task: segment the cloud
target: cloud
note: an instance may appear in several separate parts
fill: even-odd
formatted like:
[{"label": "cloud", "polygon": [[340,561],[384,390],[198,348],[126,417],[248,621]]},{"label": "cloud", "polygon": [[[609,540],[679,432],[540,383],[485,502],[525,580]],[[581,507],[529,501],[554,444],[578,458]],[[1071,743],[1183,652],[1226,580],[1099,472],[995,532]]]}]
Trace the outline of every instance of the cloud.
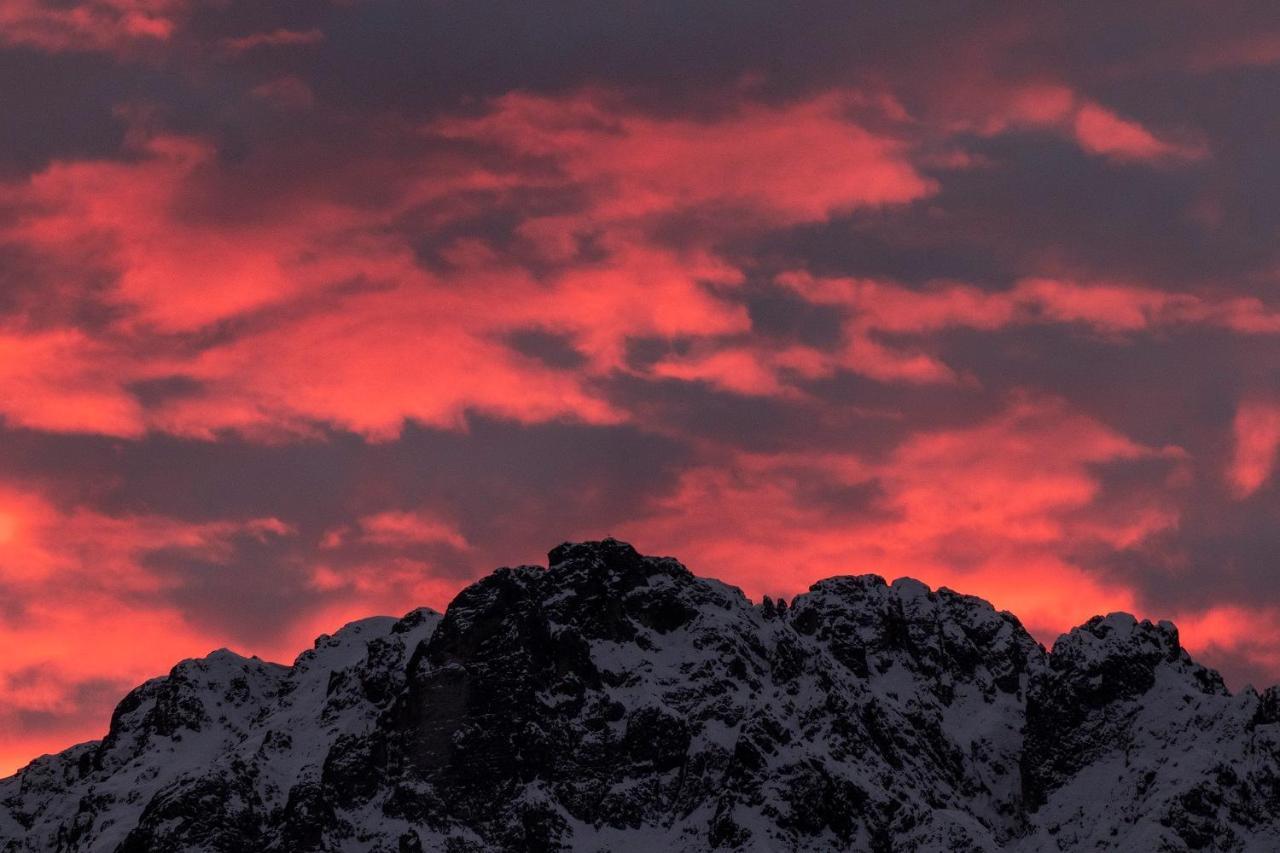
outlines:
[{"label": "cloud", "polygon": [[1232,34],[1226,37],[1207,41],[1197,46],[1193,51],[1190,64],[1193,69],[1202,73],[1242,67],[1267,66],[1280,62],[1280,32],[1266,31]]},{"label": "cloud", "polygon": [[1266,679],[1280,667],[1280,631],[1276,627],[1280,612],[1275,607],[1255,607],[1211,605],[1204,609],[1176,619],[1181,642],[1200,657],[1223,660],[1228,666],[1226,673],[1238,688],[1249,682],[1259,689],[1265,689],[1266,681],[1258,681],[1259,677]]},{"label": "cloud", "polygon": [[119,358],[108,347],[75,329],[30,333],[0,331],[0,412],[10,424],[59,432],[87,431],[119,436],[135,436],[142,431],[141,415],[137,402],[119,386]]},{"label": "cloud", "polygon": [[1280,332],[1280,316],[1253,297],[1218,298],[1160,290],[1137,284],[1068,281],[1041,278],[1025,279],[1004,290],[985,290],[972,285],[942,281],[918,289],[876,279],[820,278],[803,271],[778,275],[777,283],[803,299],[809,306],[833,309],[844,319],[839,346],[772,346],[755,342],[741,350],[720,348],[713,354],[686,354],[656,363],[656,374],[710,382],[729,391],[752,394],[786,394],[780,375],[785,373],[813,380],[843,369],[881,381],[921,384],[953,384],[972,380],[921,346],[931,335],[954,328],[993,332],[1024,326],[1062,325],[1105,336],[1153,334],[1165,329],[1193,326],[1220,327],[1245,335],[1273,335]]},{"label": "cloud", "polygon": [[315,96],[309,85],[299,77],[290,75],[277,78],[254,86],[251,91],[252,95],[264,101],[285,109],[302,110],[314,106]]},{"label": "cloud", "polygon": [[[928,80],[932,88],[924,93],[927,111],[954,131],[965,131],[988,137],[1036,131],[1056,133],[1089,154],[1120,163],[1174,165],[1206,157],[1207,152],[1201,145],[1155,132],[1136,119],[1124,116],[1084,94],[1065,80],[1013,80],[997,75],[986,65],[976,64],[961,68],[953,80]],[[1187,136],[1187,129],[1181,129],[1179,135]],[[962,157],[960,163],[971,162]]]},{"label": "cloud", "polygon": [[223,48],[233,53],[240,53],[266,47],[280,47],[314,45],[324,40],[324,33],[318,29],[297,30],[285,28],[279,28],[274,30],[251,33],[243,36],[222,39]]},{"label": "cloud", "polygon": [[1085,103],[1076,111],[1073,120],[1073,129],[1076,140],[1088,152],[1124,161],[1158,161],[1174,158],[1202,156],[1197,150],[1162,140],[1138,123],[1122,118],[1098,105]]},{"label": "cloud", "polygon": [[343,263],[342,255],[313,259],[308,252],[315,241],[353,224],[350,213],[331,205],[312,205],[290,221],[263,228],[263,223],[210,222],[182,216],[183,205],[200,192],[199,179],[216,164],[216,150],[201,139],[158,135],[138,142],[138,159],[132,162],[86,161],[55,163],[26,182],[5,188],[5,201],[26,213],[3,233],[5,238],[49,257],[76,258],[83,264],[113,278],[104,298],[128,312],[130,324],[169,333],[189,331],[296,296],[316,287],[359,274],[376,275],[380,258],[371,249],[355,268],[327,265],[325,261]]},{"label": "cloud", "polygon": [[348,618],[446,602],[463,583],[498,564],[538,561],[557,540],[624,535],[758,592],[789,595],[831,571],[904,573],[985,595],[1022,615],[1042,638],[1093,613],[1122,608],[1183,621],[1187,643],[1239,679],[1273,682],[1277,487],[1273,404],[1280,337],[1276,114],[1268,97],[1280,80],[1269,10],[1180,3],[1163,17],[1126,3],[1068,15],[1038,3],[986,9],[913,2],[886,9],[747,3],[656,6],[638,15],[607,2],[550,12],[525,5],[187,3],[182,0],[16,1],[0,9],[0,81],[8,112],[0,131],[0,572],[14,591],[0,607],[0,642],[27,656],[0,670],[0,741],[34,751],[101,732],[111,692],[215,645],[286,656]]},{"label": "cloud", "polygon": [[257,539],[290,535],[290,529],[274,518],[194,524],[158,515],[109,516],[87,508],[63,509],[33,490],[5,485],[0,488],[0,579],[7,593],[0,609],[0,642],[7,651],[0,665],[0,731],[8,748],[0,753],[0,769],[10,769],[39,750],[61,748],[73,741],[100,735],[103,722],[124,688],[166,671],[178,658],[203,654],[222,643],[222,632],[203,630],[166,600],[166,580],[147,570],[147,555],[172,548],[214,562],[227,559],[235,537]]},{"label": "cloud", "polygon": [[141,42],[164,41],[172,35],[185,5],[179,0],[91,0],[66,3],[43,0],[13,0],[0,9],[0,44],[29,46],[48,51],[123,51]]},{"label": "cloud", "polygon": [[327,533],[321,547],[330,548],[337,547],[350,538],[379,545],[396,545],[445,544],[459,550],[465,550],[470,547],[465,538],[449,523],[425,512],[383,511],[360,519],[354,524],[355,531],[338,529]]},{"label": "cloud", "polygon": [[[1279,321],[1255,299],[1209,300],[1142,287],[1027,279],[1003,296],[956,284],[919,293],[890,284],[818,281],[799,272],[781,280],[797,291],[845,290],[842,307],[854,312],[841,353],[718,343],[752,328],[732,293],[745,274],[715,249],[722,237],[921,201],[937,189],[912,163],[903,112],[892,103],[839,91],[776,107],[741,101],[704,118],[672,118],[639,111],[615,93],[585,90],[558,97],[512,93],[486,104],[477,115],[439,118],[417,131],[434,145],[417,156],[432,180],[409,179],[374,206],[304,182],[282,189],[297,202],[288,215],[274,200],[258,211],[223,207],[240,180],[209,142],[195,137],[143,134],[130,161],[58,162],[5,192],[23,215],[3,235],[47,264],[74,262],[110,284],[97,290],[104,311],[116,312],[110,341],[67,329],[14,339],[61,348],[59,373],[25,369],[33,394],[14,395],[13,423],[131,435],[154,429],[208,437],[229,429],[261,436],[303,434],[322,423],[381,437],[394,436],[406,419],[455,426],[469,409],[527,421],[572,417],[600,424],[627,418],[596,393],[593,381],[627,369],[626,342],[650,336],[703,342],[650,365],[651,376],[709,383],[736,393],[793,395],[786,375],[814,378],[844,368],[887,382],[944,383],[967,381],[926,347],[887,343],[878,333],[1033,321],[1082,322],[1103,330],[1128,331],[1168,322],[1219,323],[1254,332],[1272,332]],[[440,266],[424,265],[402,224],[432,210],[432,231],[467,219],[481,198],[489,209],[528,203],[529,194],[573,199],[551,214],[514,209],[513,247],[490,236],[461,236],[439,247]],[[572,373],[512,353],[502,338],[529,328],[551,329],[571,340],[584,365]],[[163,377],[178,377],[196,391],[142,406],[130,390]],[[664,228],[684,215],[700,223],[673,246]],[[261,96],[303,92],[284,77],[254,89]],[[1018,113],[1040,121],[1041,110],[1022,105]],[[181,343],[195,334],[209,341],[194,347]],[[90,404],[71,394],[84,387]]]},{"label": "cloud", "polygon": [[[74,258],[112,281],[100,298],[118,312],[113,343],[80,340],[76,331],[44,334],[63,343],[60,371],[84,370],[86,379],[73,381],[26,369],[32,384],[50,403],[9,413],[14,423],[135,435],[148,428],[209,436],[227,428],[263,434],[304,431],[317,421],[380,436],[394,435],[405,419],[454,425],[468,408],[524,420],[576,417],[596,423],[625,417],[592,394],[583,378],[515,356],[500,338],[525,328],[551,328],[572,338],[590,376],[623,369],[626,340],[647,336],[706,338],[748,330],[744,309],[718,297],[709,283],[733,287],[742,273],[701,246],[663,247],[650,232],[657,222],[691,208],[721,205],[770,223],[821,218],[836,210],[907,202],[930,192],[930,184],[910,166],[901,142],[869,133],[847,119],[848,98],[828,95],[781,110],[748,106],[705,121],[680,121],[610,112],[603,94],[575,94],[559,100],[512,95],[494,103],[482,117],[441,119],[425,130],[433,138],[510,150],[499,166],[479,157],[436,160],[445,179],[406,183],[392,203],[374,208],[304,194],[288,217],[203,215],[198,204],[223,168],[212,145],[195,138],[153,135],[140,142],[133,162],[61,162],[8,189],[9,200],[26,213],[4,236],[48,260]],[[475,191],[495,195],[570,189],[583,199],[577,211],[524,219],[518,237],[559,269],[539,276],[506,261],[488,241],[462,237],[443,249],[446,270],[425,270],[404,238],[388,229],[397,218],[430,203],[446,221]],[[181,377],[200,390],[141,408],[126,390],[163,376]],[[700,365],[666,363],[657,372],[690,378],[709,371],[732,383],[748,359],[724,354]],[[238,322],[244,329],[199,349],[171,346],[157,359],[156,342]],[[65,388],[78,382],[112,405],[80,405],[80,416],[55,412]],[[580,259],[577,246],[589,238],[598,256]],[[110,377],[95,376],[104,357],[113,362]],[[75,343],[87,351],[82,359],[64,351]],[[804,160],[786,159],[791,150],[806,150]]]},{"label": "cloud", "polygon": [[1079,324],[1103,333],[1146,332],[1165,326],[1200,324],[1224,327],[1241,333],[1280,334],[1280,313],[1269,310],[1257,298],[1231,298],[1224,300],[1162,290],[1136,284],[1068,281],[1044,278],[1023,279],[1005,291],[984,290],[970,285],[942,282],[922,290],[870,279],[817,279],[802,272],[782,275],[778,281],[818,304],[841,306],[854,313],[864,329],[896,333],[924,333],[958,326],[990,331],[1021,324]]},{"label": "cloud", "polygon": [[[919,431],[881,460],[850,453],[737,454],[730,463],[688,469],[677,492],[659,504],[653,517],[633,525],[637,541],[669,543],[663,547],[684,554],[695,569],[734,581],[753,593],[792,593],[812,580],[833,574],[874,572],[892,577],[908,575],[983,596],[1015,612],[1046,640],[1097,612],[1134,608],[1138,600],[1132,587],[1109,582],[1091,567],[1063,557],[1081,539],[1119,545],[1176,526],[1177,511],[1152,494],[1142,512],[1115,519],[1090,511],[1102,488],[1093,466],[1109,461],[1181,457],[1177,448],[1146,448],[1073,411],[1061,400],[1030,398],[1012,400],[998,415],[967,428]],[[850,506],[834,498],[840,495],[858,496]]]},{"label": "cloud", "polygon": [[1271,476],[1280,446],[1280,405],[1263,401],[1245,401],[1237,411],[1234,424],[1235,447],[1228,474],[1232,486],[1239,497],[1246,497],[1258,490]]},{"label": "cloud", "polygon": [[827,94],[780,109],[746,103],[727,114],[701,121],[629,115],[603,93],[589,92],[563,100],[512,93],[496,100],[490,113],[478,119],[449,119],[432,128],[447,137],[492,143],[526,157],[549,157],[571,181],[592,188],[600,197],[591,211],[596,218],[632,220],[710,203],[784,222],[819,221],[837,211],[907,202],[929,195],[934,185],[912,166],[906,146],[898,139],[868,131],[847,118],[860,99],[844,92]]}]

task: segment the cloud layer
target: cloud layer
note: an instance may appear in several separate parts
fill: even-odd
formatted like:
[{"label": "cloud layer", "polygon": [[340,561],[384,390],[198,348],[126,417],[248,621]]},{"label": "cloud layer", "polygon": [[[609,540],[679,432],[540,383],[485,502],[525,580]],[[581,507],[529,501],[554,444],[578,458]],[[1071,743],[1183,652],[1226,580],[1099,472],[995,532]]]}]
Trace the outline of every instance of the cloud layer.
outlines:
[{"label": "cloud layer", "polygon": [[0,90],[10,94],[0,138],[0,433],[0,772],[103,730],[113,702],[129,685],[218,645],[283,658],[351,617],[445,603],[464,583],[497,565],[536,561],[559,540],[618,535],[760,594],[792,595],[823,575],[870,571],[954,586],[1016,611],[1041,639],[1114,608],[1179,621],[1186,644],[1235,683],[1279,681],[1280,554],[1280,300],[1276,296],[1280,189],[1271,142],[1280,130],[1267,95],[1280,81],[1280,21],[1266,4],[1153,11],[1138,4],[912,4],[852,11],[843,4],[712,3],[693,7],[564,2],[553,12],[520,4],[198,2],[194,0],[21,0],[0,11]]}]

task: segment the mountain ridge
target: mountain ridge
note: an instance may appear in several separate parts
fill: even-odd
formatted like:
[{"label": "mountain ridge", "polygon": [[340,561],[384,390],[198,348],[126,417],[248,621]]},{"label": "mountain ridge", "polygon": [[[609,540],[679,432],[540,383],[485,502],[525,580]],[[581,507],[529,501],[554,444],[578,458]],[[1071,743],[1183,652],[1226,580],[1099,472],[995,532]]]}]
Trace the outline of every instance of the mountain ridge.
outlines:
[{"label": "mountain ridge", "polygon": [[351,622],[285,667],[219,650],[136,687],[119,703],[105,737],[38,760],[0,784],[0,851],[219,851],[612,850],[619,849],[1049,851],[1125,849],[1250,851],[1280,849],[1280,690],[1228,692],[1219,675],[1190,659],[1172,626],[1113,612],[1071,629],[1046,650],[1011,615],[978,598],[904,579],[849,574],[819,581],[789,602],[750,602],[736,587],[695,576],[675,559],[642,556],[625,543],[607,540],[557,546],[546,567],[501,568],[461,591],[443,614],[425,609]]}]

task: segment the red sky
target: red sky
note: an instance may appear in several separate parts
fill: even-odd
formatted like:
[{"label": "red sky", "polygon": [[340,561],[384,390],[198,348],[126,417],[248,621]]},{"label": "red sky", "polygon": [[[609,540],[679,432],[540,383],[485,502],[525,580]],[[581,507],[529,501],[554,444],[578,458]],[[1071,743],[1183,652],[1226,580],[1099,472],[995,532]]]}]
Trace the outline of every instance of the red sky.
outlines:
[{"label": "red sky", "polygon": [[1018,614],[1040,639],[1116,608],[1178,622],[1187,647],[1237,685],[1280,681],[1280,480],[1275,475],[1280,432],[1280,171],[1275,168],[1280,17],[1273,4],[865,4],[725,4],[348,2],[262,3],[257,0],[9,0],[0,11],[0,526],[0,775],[40,753],[103,734],[113,705],[133,684],[219,646],[284,660],[351,618],[445,604],[463,584],[498,565],[538,561],[558,541],[614,535],[760,594],[793,594],[832,573],[908,575],[982,596]]}]

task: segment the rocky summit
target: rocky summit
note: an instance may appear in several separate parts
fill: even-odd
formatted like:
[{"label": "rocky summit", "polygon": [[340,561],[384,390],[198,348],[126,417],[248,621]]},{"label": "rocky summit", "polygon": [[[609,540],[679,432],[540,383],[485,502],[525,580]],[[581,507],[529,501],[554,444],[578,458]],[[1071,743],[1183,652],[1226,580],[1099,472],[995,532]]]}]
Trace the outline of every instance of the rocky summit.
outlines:
[{"label": "rocky summit", "polygon": [[0,851],[139,853],[238,851],[416,853],[420,851],[1280,851],[1280,691],[1229,693],[1218,674],[1195,663],[1180,646],[1175,627],[1118,614],[1092,618],[1045,650],[1009,615],[974,597],[869,575],[824,579],[793,600],[753,603],[734,587],[695,576],[674,559],[645,557],[620,541],[560,545],[550,553],[549,567],[502,568],[461,592],[442,615],[426,609],[351,623],[284,667],[220,650],[137,687],[119,703],[105,738],[38,759],[0,785]]}]

